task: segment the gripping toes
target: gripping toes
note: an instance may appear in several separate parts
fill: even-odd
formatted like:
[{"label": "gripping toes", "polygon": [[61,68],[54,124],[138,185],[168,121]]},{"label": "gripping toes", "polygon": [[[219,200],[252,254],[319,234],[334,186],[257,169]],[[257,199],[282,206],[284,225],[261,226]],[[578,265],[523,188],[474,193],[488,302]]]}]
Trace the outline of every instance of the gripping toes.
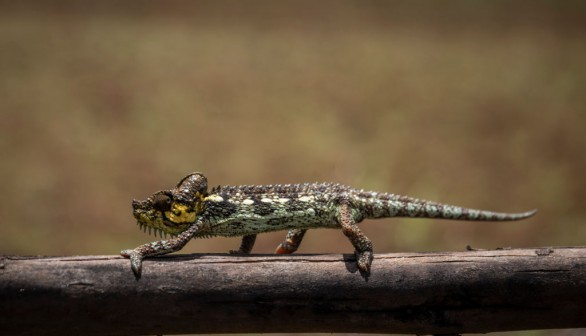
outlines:
[{"label": "gripping toes", "polygon": [[229,253],[232,254],[249,254],[251,251],[255,243],[256,238],[256,234],[252,234],[254,235],[247,235],[243,236],[240,248],[237,250],[230,250]]},{"label": "gripping toes", "polygon": [[361,252],[357,251],[355,252],[357,265],[359,269],[367,274],[369,274],[373,258],[373,254],[372,251],[365,251]]},{"label": "gripping toes", "polygon": [[120,255],[124,257],[129,258],[131,254],[134,250],[132,249],[125,249],[127,250],[122,250],[120,253]]},{"label": "gripping toes", "polygon": [[126,249],[128,250],[123,250],[120,254],[125,257],[130,259],[131,268],[134,274],[137,279],[141,277],[142,265],[142,259],[144,258],[140,253],[135,250],[131,249]]},{"label": "gripping toes", "polygon": [[288,231],[288,232],[284,241],[276,248],[275,253],[278,254],[291,254],[297,250],[304,236],[307,229],[292,229]]}]

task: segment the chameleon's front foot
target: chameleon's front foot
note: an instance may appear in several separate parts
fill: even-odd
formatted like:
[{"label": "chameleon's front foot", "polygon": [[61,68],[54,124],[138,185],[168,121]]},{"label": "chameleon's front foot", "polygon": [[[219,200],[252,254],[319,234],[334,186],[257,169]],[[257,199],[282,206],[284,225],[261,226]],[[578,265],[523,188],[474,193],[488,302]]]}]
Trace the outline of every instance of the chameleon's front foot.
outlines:
[{"label": "chameleon's front foot", "polygon": [[133,249],[126,249],[128,250],[124,250],[120,253],[122,256],[130,259],[131,267],[132,270],[136,278],[139,279],[141,276],[142,264],[142,260],[144,256]]}]

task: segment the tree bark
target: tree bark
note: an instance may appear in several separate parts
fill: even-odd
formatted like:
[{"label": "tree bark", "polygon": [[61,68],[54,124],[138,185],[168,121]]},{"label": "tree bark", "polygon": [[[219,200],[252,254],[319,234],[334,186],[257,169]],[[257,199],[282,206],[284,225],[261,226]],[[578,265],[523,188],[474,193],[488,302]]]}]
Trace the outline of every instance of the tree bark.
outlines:
[{"label": "tree bark", "polygon": [[377,254],[370,275],[367,279],[357,271],[354,255],[176,255],[145,259],[142,279],[135,280],[127,259],[116,256],[34,257],[0,256],[0,335],[63,335],[67,334],[114,335],[210,333],[329,332],[435,334],[470,333],[536,329],[586,327],[586,248],[542,248],[460,252]]}]

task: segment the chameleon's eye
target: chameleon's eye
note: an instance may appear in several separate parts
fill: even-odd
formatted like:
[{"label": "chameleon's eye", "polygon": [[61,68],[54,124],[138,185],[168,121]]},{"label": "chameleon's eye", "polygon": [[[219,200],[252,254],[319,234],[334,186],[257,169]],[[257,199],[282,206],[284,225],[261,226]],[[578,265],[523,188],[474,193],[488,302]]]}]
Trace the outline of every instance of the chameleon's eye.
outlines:
[{"label": "chameleon's eye", "polygon": [[157,210],[162,212],[169,211],[171,208],[172,200],[168,195],[162,194],[157,194],[153,199],[153,208]]}]

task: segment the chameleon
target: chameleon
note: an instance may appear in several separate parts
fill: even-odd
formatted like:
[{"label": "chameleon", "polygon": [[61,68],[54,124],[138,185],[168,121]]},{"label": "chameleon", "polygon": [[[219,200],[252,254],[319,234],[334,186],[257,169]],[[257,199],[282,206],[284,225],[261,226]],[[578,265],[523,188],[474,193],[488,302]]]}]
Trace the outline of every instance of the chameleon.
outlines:
[{"label": "chameleon", "polygon": [[143,201],[132,200],[133,215],[141,229],[160,236],[170,234],[170,238],[148,243],[135,248],[121,251],[122,256],[130,259],[131,268],[137,279],[141,276],[142,260],[147,257],[171,253],[182,249],[191,239],[218,236],[231,237],[242,236],[240,248],[229,252],[233,254],[249,254],[253,248],[257,234],[288,229],[285,239],[274,251],[278,254],[290,254],[297,250],[307,230],[314,228],[330,228],[341,229],[355,249],[356,265],[360,272],[369,275],[373,257],[373,244],[356,225],[364,220],[392,217],[416,217],[476,221],[510,221],[528,218],[535,214],[537,210],[518,213],[506,213],[472,209],[387,193],[360,190],[333,183],[315,183],[272,185],[219,186],[208,190],[207,178],[201,173],[195,172],[184,177],[171,189],[156,192]]}]

